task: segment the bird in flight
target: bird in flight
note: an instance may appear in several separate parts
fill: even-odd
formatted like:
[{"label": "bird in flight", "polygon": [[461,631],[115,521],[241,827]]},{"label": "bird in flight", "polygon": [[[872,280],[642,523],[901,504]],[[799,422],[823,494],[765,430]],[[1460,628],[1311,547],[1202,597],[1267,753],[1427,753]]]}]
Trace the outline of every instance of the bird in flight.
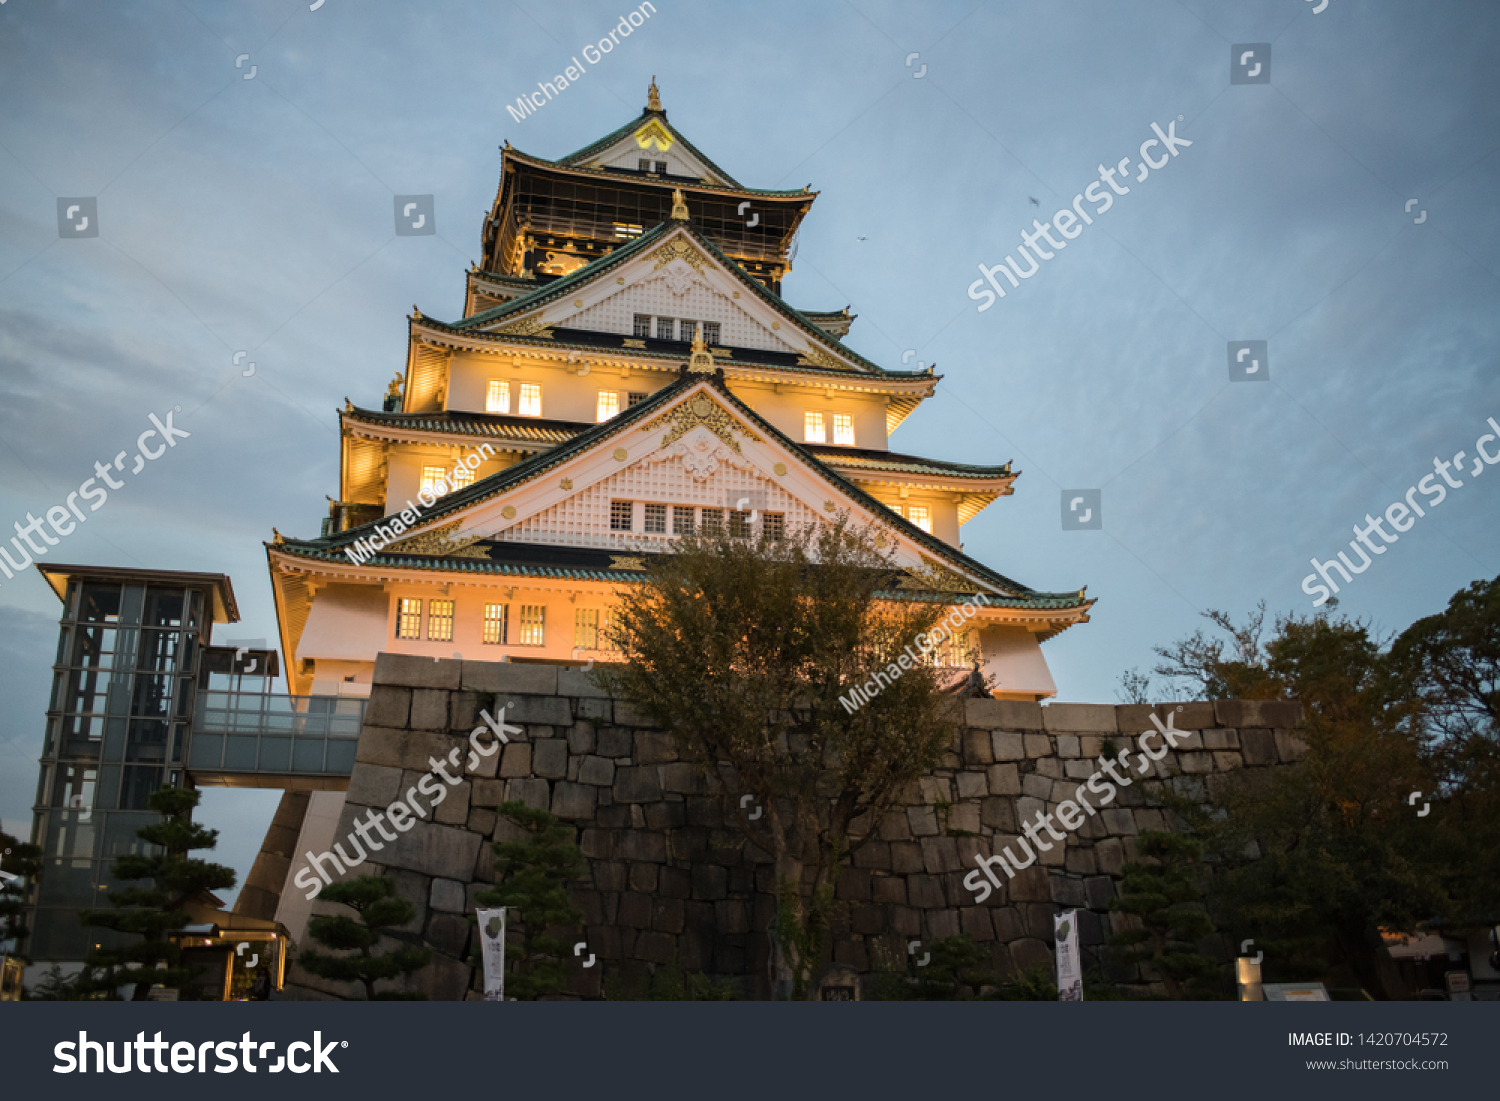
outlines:
[{"label": "bird in flight", "polygon": [[1028,196],[1029,199],[1032,205],[1040,206],[1039,202],[1036,198]]}]

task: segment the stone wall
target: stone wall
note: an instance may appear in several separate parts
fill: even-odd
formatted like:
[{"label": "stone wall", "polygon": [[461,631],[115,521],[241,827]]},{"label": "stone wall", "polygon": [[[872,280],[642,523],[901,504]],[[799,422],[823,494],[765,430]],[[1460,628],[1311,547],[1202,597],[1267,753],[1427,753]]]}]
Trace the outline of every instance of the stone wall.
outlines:
[{"label": "stone wall", "polygon": [[[387,874],[419,913],[400,936],[432,947],[435,962],[413,979],[412,987],[443,1000],[477,997],[478,977],[468,963],[476,895],[495,880],[490,842],[521,835],[492,808],[517,799],[549,810],[575,827],[589,870],[572,895],[585,916],[587,949],[599,962],[571,968],[570,992],[596,997],[604,974],[618,972],[636,989],[650,969],[676,960],[683,969],[736,978],[742,997],[766,997],[767,930],[773,911],[771,867],[725,820],[733,813],[700,770],[680,760],[669,736],[651,727],[626,703],[610,700],[587,673],[552,666],[448,660],[381,654],[337,839],[351,837],[355,820],[390,804],[432,771],[429,759],[443,759],[480,724],[479,709],[495,693],[509,723],[526,731],[458,783],[430,816],[382,847],[355,874]],[[1094,772],[1106,738],[1122,749],[1150,724],[1151,707],[967,701],[967,721],[936,770],[905,793],[903,809],[888,816],[876,837],[857,850],[839,880],[833,959],[866,973],[887,959],[900,967],[909,943],[966,933],[989,948],[1000,973],[1052,960],[1052,915],[1076,907],[1087,960],[1121,918],[1106,911],[1139,831],[1165,828],[1164,811],[1148,802],[1139,781],[979,906],[961,881],[986,856],[1015,839],[1017,822],[1054,808]],[[1234,701],[1184,704],[1172,711],[1176,729],[1195,731],[1153,766],[1158,777],[1186,796],[1199,797],[1225,773],[1295,760],[1304,750],[1292,732],[1301,722],[1297,704]],[[361,996],[292,968],[288,997]],[[319,901],[314,912],[341,910]]]}]

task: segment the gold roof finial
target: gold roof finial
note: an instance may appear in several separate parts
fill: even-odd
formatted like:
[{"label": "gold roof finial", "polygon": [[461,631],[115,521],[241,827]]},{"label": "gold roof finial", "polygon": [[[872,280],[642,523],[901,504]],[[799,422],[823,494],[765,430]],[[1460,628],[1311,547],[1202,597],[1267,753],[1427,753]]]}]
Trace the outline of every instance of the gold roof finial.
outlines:
[{"label": "gold roof finial", "polygon": [[403,381],[401,373],[397,373],[389,385],[386,396],[388,398],[402,398]]},{"label": "gold roof finial", "polygon": [[671,219],[685,221],[689,220],[690,215],[680,188],[675,188],[673,194],[673,204],[671,214]]},{"label": "gold roof finial", "polygon": [[661,111],[662,107],[657,86],[653,75],[648,91],[648,110],[655,111]]},{"label": "gold roof finial", "polygon": [[691,346],[692,350],[689,365],[689,373],[703,373],[712,374],[717,368],[715,360],[702,336],[695,333]]}]

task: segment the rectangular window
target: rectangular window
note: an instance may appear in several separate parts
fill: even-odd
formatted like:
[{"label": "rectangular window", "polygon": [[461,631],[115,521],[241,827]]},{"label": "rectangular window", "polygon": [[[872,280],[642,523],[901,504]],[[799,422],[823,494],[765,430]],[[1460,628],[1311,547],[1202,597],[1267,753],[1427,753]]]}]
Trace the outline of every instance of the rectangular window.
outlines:
[{"label": "rectangular window", "polygon": [[932,530],[930,507],[925,506],[913,505],[907,508],[907,517],[913,525],[930,534]]},{"label": "rectangular window", "polygon": [[597,422],[602,423],[616,416],[619,412],[619,393],[612,391],[600,391],[597,393],[596,414]]},{"label": "rectangular window", "polygon": [[429,604],[427,628],[427,639],[431,641],[453,641],[454,601],[434,599]]},{"label": "rectangular window", "polygon": [[520,387],[520,402],[518,411],[520,415],[531,416],[541,416],[542,411],[541,400],[541,388],[539,384],[531,383],[522,383]]},{"label": "rectangular window", "polygon": [[652,319],[649,315],[635,314],[633,317],[633,334],[635,338],[649,338],[651,335],[651,325]]},{"label": "rectangular window", "polygon": [[833,427],[833,443],[837,445],[853,446],[855,442],[852,420],[852,415],[848,414],[834,413],[832,417]]},{"label": "rectangular window", "polygon": [[702,322],[702,329],[703,338],[708,345],[715,346],[719,345],[720,341],[720,323],[710,322]]},{"label": "rectangular window", "polygon": [[731,510],[729,514],[729,533],[732,537],[741,538],[747,538],[751,535],[750,515],[749,511]]},{"label": "rectangular window", "polygon": [[599,625],[600,615],[598,609],[578,608],[575,612],[575,649],[590,650],[599,649]]},{"label": "rectangular window", "polygon": [[621,239],[628,239],[640,236],[643,231],[643,226],[638,224],[624,223],[613,223],[614,227],[615,237]]},{"label": "rectangular window", "polygon": [[650,159],[638,159],[638,171],[649,173],[651,170],[651,165],[652,163]]},{"label": "rectangular window", "polygon": [[676,339],[675,335],[675,319],[658,317],[656,320],[656,339],[669,341]]},{"label": "rectangular window", "polygon": [[645,504],[644,509],[644,531],[648,533],[662,534],[666,533],[667,506],[663,504]]},{"label": "rectangular window", "polygon": [[663,175],[667,174],[668,166],[668,162],[656,161],[655,164],[655,173]]},{"label": "rectangular window", "polygon": [[441,466],[423,465],[420,492],[433,496],[438,496],[440,487],[445,487],[443,491],[447,491],[446,474],[446,468]]},{"label": "rectangular window", "polygon": [[804,434],[805,442],[812,443],[826,443],[826,437],[823,413],[807,411],[804,420],[805,429]]},{"label": "rectangular window", "polygon": [[633,530],[633,503],[629,501],[612,501],[610,509],[610,530],[615,531],[623,531],[628,532]]},{"label": "rectangular window", "polygon": [[502,645],[507,644],[508,604],[485,604],[484,609],[482,643],[487,644],[498,644]]},{"label": "rectangular window", "polygon": [[779,540],[783,538],[785,533],[785,521],[784,514],[778,513],[762,513],[763,530],[766,537],[771,540]]},{"label": "rectangular window", "polygon": [[703,508],[701,518],[702,528],[704,535],[716,535],[722,532],[724,516],[724,510],[719,508]]},{"label": "rectangular window", "polygon": [[684,535],[691,534],[694,529],[694,509],[689,506],[672,506],[672,535]]},{"label": "rectangular window", "polygon": [[649,394],[645,392],[628,392],[628,407],[632,407],[646,400]]},{"label": "rectangular window", "polygon": [[489,380],[486,399],[486,409],[487,413],[509,414],[511,406],[510,401],[510,383],[505,380]]},{"label": "rectangular window", "polygon": [[519,617],[519,645],[540,647],[545,645],[545,607],[521,605]]},{"label": "rectangular window", "polygon": [[400,598],[398,612],[397,637],[401,639],[419,639],[421,635],[422,603],[421,599],[415,598]]},{"label": "rectangular window", "polygon": [[455,489],[472,484],[475,479],[474,471],[463,464],[459,462],[451,472],[449,480],[451,487]]}]

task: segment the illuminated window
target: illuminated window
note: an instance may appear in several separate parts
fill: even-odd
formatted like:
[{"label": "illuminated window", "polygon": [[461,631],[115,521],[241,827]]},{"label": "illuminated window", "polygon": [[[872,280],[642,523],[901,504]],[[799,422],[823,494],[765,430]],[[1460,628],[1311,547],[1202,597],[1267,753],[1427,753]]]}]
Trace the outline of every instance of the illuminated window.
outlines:
[{"label": "illuminated window", "polygon": [[747,538],[751,535],[750,515],[749,511],[731,510],[729,514],[729,533],[732,537],[741,538]]},{"label": "illuminated window", "polygon": [[713,322],[702,322],[702,334],[705,341],[708,345],[718,345],[720,341],[720,324]]},{"label": "illuminated window", "polygon": [[597,395],[596,414],[596,420],[602,423],[616,416],[619,412],[619,393],[612,391],[599,391]]},{"label": "illuminated window", "polygon": [[716,535],[721,533],[723,526],[724,510],[717,508],[703,508],[701,518],[702,528],[705,535]]},{"label": "illuminated window", "polygon": [[450,477],[450,483],[455,489],[472,484],[475,479],[475,471],[461,463],[456,465]]},{"label": "illuminated window", "polygon": [[439,466],[423,465],[419,492],[438,497],[452,488],[446,482],[446,468]]},{"label": "illuminated window", "polygon": [[855,441],[851,415],[847,414],[834,413],[832,417],[833,427],[833,444],[851,446],[855,443]]},{"label": "illuminated window", "polygon": [[645,504],[644,509],[644,531],[648,533],[662,534],[666,533],[667,511],[667,506],[663,504]]},{"label": "illuminated window", "polygon": [[521,605],[519,616],[519,644],[525,646],[545,646],[545,607]]},{"label": "illuminated window", "polygon": [[614,223],[614,230],[616,238],[627,239],[640,236],[643,231],[643,226],[637,224],[623,223]]},{"label": "illuminated window", "polygon": [[415,598],[400,598],[398,612],[397,637],[403,639],[420,639],[422,600]]},{"label": "illuminated window", "polygon": [[520,415],[533,416],[540,416],[542,411],[541,400],[541,388],[539,384],[529,383],[522,383],[520,387],[520,401],[518,411]]},{"label": "illuminated window", "polygon": [[578,608],[575,612],[575,636],[574,649],[593,650],[599,649],[599,625],[600,615],[598,609]]},{"label": "illuminated window", "polygon": [[778,513],[762,513],[763,530],[766,537],[772,541],[784,538],[785,530],[784,514]]},{"label": "illuminated window", "polygon": [[804,435],[806,443],[822,443],[826,442],[825,426],[823,413],[807,411],[805,415],[804,423],[805,429]]},{"label": "illuminated window", "polygon": [[627,532],[632,530],[633,510],[633,503],[629,501],[612,501],[610,512],[610,527],[612,531],[623,531]]},{"label": "illuminated window", "polygon": [[651,323],[652,319],[649,315],[635,314],[633,317],[633,335],[637,338],[649,338],[651,335]]},{"label": "illuminated window", "polygon": [[508,604],[485,604],[484,611],[482,641],[486,644],[507,644],[508,613]]},{"label": "illuminated window", "polygon": [[932,529],[930,509],[926,506],[912,505],[907,508],[907,517],[910,522],[925,532],[930,534]]},{"label": "illuminated window", "polygon": [[672,534],[677,535],[684,535],[691,534],[694,529],[694,509],[689,506],[672,506]]},{"label": "illuminated window", "polygon": [[489,380],[486,401],[486,412],[491,413],[508,414],[510,410],[510,383],[505,380]]},{"label": "illuminated window", "polygon": [[452,641],[453,633],[454,601],[433,599],[429,604],[427,630],[427,639],[431,641]]}]

